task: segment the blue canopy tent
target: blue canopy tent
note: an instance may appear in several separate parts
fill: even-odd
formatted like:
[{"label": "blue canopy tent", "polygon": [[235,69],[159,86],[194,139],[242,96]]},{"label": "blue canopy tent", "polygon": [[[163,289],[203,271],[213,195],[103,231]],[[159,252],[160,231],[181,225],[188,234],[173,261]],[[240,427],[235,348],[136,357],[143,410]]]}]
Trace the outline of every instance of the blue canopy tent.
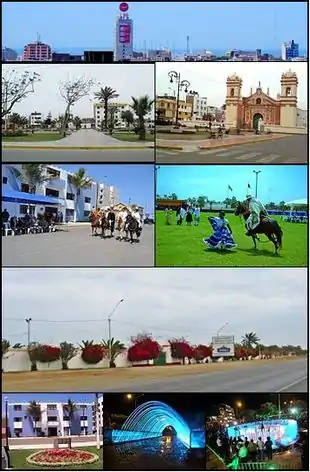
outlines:
[{"label": "blue canopy tent", "polygon": [[58,199],[42,195],[34,194],[7,189],[2,189],[2,202],[9,202],[25,204],[32,205],[30,204],[53,205],[58,205],[62,202]]}]

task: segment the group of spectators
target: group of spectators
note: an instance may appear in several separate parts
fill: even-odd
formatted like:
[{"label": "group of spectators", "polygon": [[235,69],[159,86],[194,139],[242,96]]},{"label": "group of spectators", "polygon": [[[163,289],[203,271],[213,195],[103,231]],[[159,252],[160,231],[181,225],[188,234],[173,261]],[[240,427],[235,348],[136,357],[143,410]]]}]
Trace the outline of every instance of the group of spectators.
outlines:
[{"label": "group of spectators", "polygon": [[1,214],[2,228],[2,233],[7,235],[7,230],[9,230],[14,234],[23,234],[52,231],[55,230],[55,225],[62,221],[62,215],[56,213],[54,214],[45,213],[43,214],[33,215],[28,212],[25,215],[18,217],[14,215],[11,216],[7,210],[8,209],[4,209]]}]

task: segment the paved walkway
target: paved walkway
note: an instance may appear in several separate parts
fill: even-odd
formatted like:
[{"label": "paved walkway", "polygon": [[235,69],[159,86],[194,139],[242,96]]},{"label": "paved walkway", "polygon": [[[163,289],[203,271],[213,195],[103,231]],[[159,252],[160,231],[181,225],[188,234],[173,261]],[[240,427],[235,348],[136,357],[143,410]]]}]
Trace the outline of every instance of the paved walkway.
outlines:
[{"label": "paved walkway", "polygon": [[104,147],[149,147],[153,144],[149,142],[130,142],[117,140],[117,139],[98,131],[90,129],[88,130],[80,130],[72,133],[64,138],[57,141],[31,142],[24,142],[20,141],[4,143],[4,147],[8,147],[12,146],[17,147],[51,147],[55,148],[64,147]]}]

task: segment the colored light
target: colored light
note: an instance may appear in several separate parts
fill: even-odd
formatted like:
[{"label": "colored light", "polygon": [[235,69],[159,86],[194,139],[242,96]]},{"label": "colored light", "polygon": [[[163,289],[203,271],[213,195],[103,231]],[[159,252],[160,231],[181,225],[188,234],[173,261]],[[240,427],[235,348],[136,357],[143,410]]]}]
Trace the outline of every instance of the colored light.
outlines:
[{"label": "colored light", "polygon": [[295,443],[298,438],[298,428],[296,420],[288,419],[289,420],[281,419],[276,419],[274,420],[268,420],[261,422],[254,422],[241,424],[237,426],[231,426],[227,428],[228,436],[233,438],[244,437],[257,441],[258,437],[261,437],[263,441],[266,441],[268,435],[273,443],[273,448],[277,449],[280,447],[286,447]]},{"label": "colored light", "polygon": [[188,448],[200,448],[204,447],[204,434],[200,431],[192,432],[183,418],[171,407],[163,402],[154,401],[150,401],[140,405],[132,412],[123,425],[121,430],[116,430],[112,432],[112,442],[117,443],[126,442],[161,437],[164,430],[169,427],[175,430],[177,438]]}]

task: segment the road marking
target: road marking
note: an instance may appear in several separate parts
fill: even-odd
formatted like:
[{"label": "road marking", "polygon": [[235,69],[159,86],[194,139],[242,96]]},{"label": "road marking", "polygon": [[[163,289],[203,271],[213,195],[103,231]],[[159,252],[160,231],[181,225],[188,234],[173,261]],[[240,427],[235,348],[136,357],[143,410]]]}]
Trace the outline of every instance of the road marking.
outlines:
[{"label": "road marking", "polygon": [[308,380],[308,376],[307,375],[293,382],[278,390],[277,393],[280,393],[287,390],[288,389],[301,382],[305,380],[307,381]]},{"label": "road marking", "polygon": [[236,155],[240,153],[240,149],[236,150],[238,149],[232,149],[229,151],[223,152],[219,151],[218,157],[228,157],[234,155]]},{"label": "road marking", "polygon": [[254,152],[250,153],[244,154],[234,157],[234,159],[239,160],[246,160],[251,159],[258,156],[261,156],[262,152]]},{"label": "road marking", "polygon": [[202,151],[199,152],[200,156],[201,155],[216,154],[220,152],[221,151],[217,148],[213,149],[210,149]]},{"label": "road marking", "polygon": [[259,159],[259,163],[267,163],[272,162],[277,159],[282,157],[280,156],[282,155],[275,154],[271,154],[269,155],[268,155]]},{"label": "road marking", "polygon": [[160,156],[161,155],[175,155],[179,154],[177,152],[169,151],[156,151],[156,154]]}]

